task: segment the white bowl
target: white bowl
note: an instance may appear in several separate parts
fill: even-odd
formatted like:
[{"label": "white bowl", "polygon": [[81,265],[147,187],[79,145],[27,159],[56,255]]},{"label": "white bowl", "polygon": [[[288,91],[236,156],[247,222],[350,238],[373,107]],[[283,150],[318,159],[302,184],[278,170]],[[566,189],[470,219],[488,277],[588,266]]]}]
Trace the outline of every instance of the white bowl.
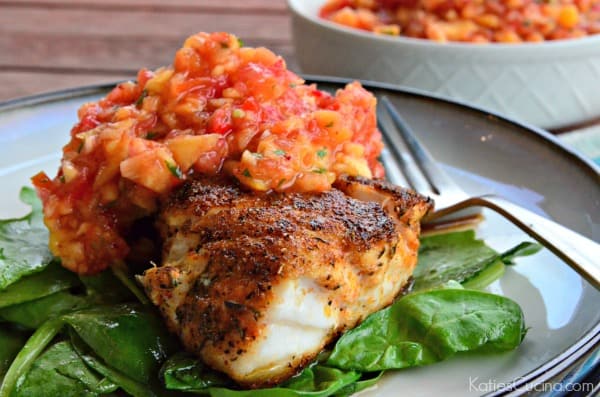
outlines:
[{"label": "white bowl", "polygon": [[600,118],[600,35],[576,39],[524,44],[501,44],[439,43],[428,40],[377,35],[329,22],[318,17],[318,9],[326,0],[287,0],[292,13],[292,26],[296,56],[303,73],[338,76],[386,82],[411,87],[472,104],[548,129],[565,127]]}]

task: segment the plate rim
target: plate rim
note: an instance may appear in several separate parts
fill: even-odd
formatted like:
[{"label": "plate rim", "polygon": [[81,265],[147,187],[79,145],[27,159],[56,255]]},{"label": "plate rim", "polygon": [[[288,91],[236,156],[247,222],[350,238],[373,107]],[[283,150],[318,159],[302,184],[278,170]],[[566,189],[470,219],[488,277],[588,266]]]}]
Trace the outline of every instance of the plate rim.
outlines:
[{"label": "plate rim", "polygon": [[[551,133],[538,127],[511,118],[478,106],[413,88],[398,85],[367,80],[317,75],[301,74],[307,83],[343,85],[353,81],[359,81],[365,88],[391,91],[395,93],[445,103],[490,118],[505,122],[526,132],[530,137],[553,147],[573,161],[583,171],[596,178],[600,184],[600,167],[573,149],[567,146]],[[525,374],[509,382],[504,387],[482,395],[484,397],[495,397],[526,393],[530,387],[554,380],[553,377],[577,363],[581,359],[595,350],[600,350],[600,320],[578,340],[549,360]],[[5,112],[37,106],[106,92],[125,80],[115,80],[114,82],[86,85],[11,99],[0,103],[0,116]],[[581,381],[585,374],[578,378],[570,379],[571,383]]]}]

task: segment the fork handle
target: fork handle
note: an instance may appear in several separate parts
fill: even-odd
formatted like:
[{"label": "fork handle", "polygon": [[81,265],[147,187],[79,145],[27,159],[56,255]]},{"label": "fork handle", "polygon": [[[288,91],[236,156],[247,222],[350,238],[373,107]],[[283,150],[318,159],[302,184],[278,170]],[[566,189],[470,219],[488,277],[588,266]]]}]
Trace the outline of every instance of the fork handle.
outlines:
[{"label": "fork handle", "polygon": [[577,233],[553,221],[538,215],[522,207],[500,197],[489,195],[473,197],[434,213],[437,218],[467,207],[478,206],[489,208],[503,216],[550,250],[569,265],[593,286],[600,291],[600,244]]}]

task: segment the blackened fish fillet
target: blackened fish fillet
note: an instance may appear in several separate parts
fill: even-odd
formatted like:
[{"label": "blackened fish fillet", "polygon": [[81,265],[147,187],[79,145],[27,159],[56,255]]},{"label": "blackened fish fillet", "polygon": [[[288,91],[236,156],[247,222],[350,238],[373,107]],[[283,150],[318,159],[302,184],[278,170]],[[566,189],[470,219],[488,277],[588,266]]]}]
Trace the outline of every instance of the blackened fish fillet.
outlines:
[{"label": "blackened fish fillet", "polygon": [[421,219],[432,207],[431,201],[411,191],[398,188],[382,181],[353,177],[341,177],[333,190],[319,194],[293,193],[260,193],[244,191],[234,181],[203,178],[191,181],[172,194],[162,210],[159,223],[164,243],[162,266],[148,270],[141,279],[148,295],[164,316],[170,329],[178,334],[186,349],[198,355],[208,365],[227,374],[242,386],[259,387],[275,384],[291,376],[314,359],[322,349],[342,332],[353,327],[368,315],[390,304],[409,279],[416,263]]}]

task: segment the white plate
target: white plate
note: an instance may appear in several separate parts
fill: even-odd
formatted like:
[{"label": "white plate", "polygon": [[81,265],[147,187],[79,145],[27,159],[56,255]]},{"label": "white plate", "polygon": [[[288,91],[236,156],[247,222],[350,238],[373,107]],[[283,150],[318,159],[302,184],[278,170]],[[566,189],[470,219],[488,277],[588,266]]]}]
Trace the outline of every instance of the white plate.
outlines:
[{"label": "white plate", "polygon": [[[498,193],[598,241],[600,237],[600,178],[597,167],[560,145],[558,141],[545,132],[528,128],[473,108],[387,86],[371,84],[371,89],[377,94],[384,93],[395,102],[407,120],[446,169],[469,191],[475,193]],[[532,389],[539,382],[554,378],[577,361],[594,351],[586,366],[598,361],[598,341],[600,337],[600,292],[594,289],[553,255],[545,250],[535,256],[519,259],[516,266],[508,268],[506,275],[490,287],[491,291],[511,297],[523,307],[529,331],[522,345],[515,351],[491,356],[463,355],[431,366],[388,373],[375,388],[361,393],[367,396],[450,396],[459,396],[509,393],[511,388]],[[0,173],[3,193],[0,197],[0,218],[15,217],[25,214],[26,207],[18,202],[18,192],[21,186],[29,184],[29,177],[42,170],[53,176],[57,170],[62,146],[67,142],[70,129],[76,121],[76,110],[84,102],[95,100],[106,92],[106,86],[79,89],[10,102],[0,106]],[[478,229],[478,234],[499,251],[528,238],[518,230],[492,214],[486,213],[487,218]],[[339,88],[339,81],[318,79],[322,88],[332,89]]]}]

